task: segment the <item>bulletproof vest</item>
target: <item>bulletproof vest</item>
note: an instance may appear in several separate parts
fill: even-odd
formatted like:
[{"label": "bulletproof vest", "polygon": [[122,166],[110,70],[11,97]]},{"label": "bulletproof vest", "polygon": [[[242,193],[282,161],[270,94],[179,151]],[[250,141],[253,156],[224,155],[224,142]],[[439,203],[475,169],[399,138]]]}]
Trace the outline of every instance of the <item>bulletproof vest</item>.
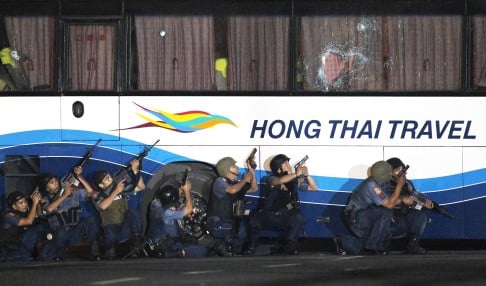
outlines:
[{"label": "bulletproof vest", "polygon": [[[46,217],[51,228],[56,229],[63,227],[71,227],[77,225],[79,221],[79,213],[81,209],[79,205],[79,201],[76,195],[72,194],[63,201],[59,206],[56,212]],[[56,194],[51,202],[59,195]]]},{"label": "bulletproof vest", "polygon": [[271,186],[267,183],[265,194],[264,207],[263,205],[264,210],[273,212],[278,211],[283,209],[287,209],[298,208],[298,201],[297,192],[295,191],[295,187],[294,180],[287,183],[275,186]]},{"label": "bulletproof vest", "polygon": [[4,217],[5,215],[9,215],[9,213],[13,213],[18,215],[23,216],[23,214],[16,211],[7,211],[1,213],[0,222],[0,243],[5,243],[11,241],[19,240],[22,232],[22,228],[17,226],[15,226],[8,224],[4,221]]},{"label": "bulletproof vest", "polygon": [[[237,194],[233,195],[226,193],[221,198],[216,195],[211,190],[211,195],[209,205],[209,216],[215,216],[226,219],[232,219],[233,215],[233,204],[237,199]],[[230,180],[225,180],[229,185],[233,185],[236,183]]]},{"label": "bulletproof vest", "polygon": [[110,206],[107,209],[103,210],[99,210],[100,218],[101,216],[102,225],[115,224],[121,224],[123,221],[125,214],[128,209],[127,205],[127,201],[124,199],[117,199],[119,200],[114,200]]}]

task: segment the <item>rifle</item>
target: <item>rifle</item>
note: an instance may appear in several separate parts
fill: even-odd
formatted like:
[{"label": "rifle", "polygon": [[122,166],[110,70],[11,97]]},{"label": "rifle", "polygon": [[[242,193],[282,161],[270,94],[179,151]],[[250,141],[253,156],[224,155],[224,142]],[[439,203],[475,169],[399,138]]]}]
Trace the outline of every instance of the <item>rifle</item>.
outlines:
[{"label": "rifle", "polygon": [[64,175],[60,182],[62,187],[62,191],[68,185],[73,185],[77,187],[80,183],[78,179],[77,180],[76,175],[74,172],[74,168],[79,166],[82,167],[88,162],[95,148],[98,146],[102,139],[98,139],[98,141],[84,154],[79,163],[74,166],[68,173]]},{"label": "rifle", "polygon": [[[422,193],[416,190],[412,183],[410,181],[406,184],[405,184],[402,190],[402,193],[411,197],[414,199],[415,203],[414,207],[419,210],[422,208],[426,201],[430,199]],[[440,206],[440,204],[436,202],[431,200],[431,201],[433,205],[433,210],[452,219],[456,218],[452,215],[453,214],[448,213],[444,207]],[[409,166],[410,165],[406,165],[405,168],[402,169],[398,175],[399,177],[403,175],[408,170]],[[412,184],[411,185],[411,190],[408,186],[408,183]]]},{"label": "rifle", "polygon": [[[138,173],[136,177],[135,175],[134,177],[128,174],[131,170],[131,166],[130,161],[127,165],[122,168],[114,175],[113,180],[114,184],[118,184],[120,181],[125,180],[125,187],[123,191],[124,192],[129,192],[133,191],[138,183],[140,177],[140,173]],[[147,156],[150,151],[160,140],[159,138],[155,143],[148,147],[146,145],[143,150],[143,151],[138,154],[135,159],[136,160],[140,161],[140,171],[141,169],[141,160],[145,157]]]},{"label": "rifle", "polygon": [[298,162],[294,165],[294,169],[296,169],[300,167],[305,164],[305,163],[309,158],[309,156],[307,155]]},{"label": "rifle", "polygon": [[255,162],[255,157],[257,150],[257,148],[253,148],[253,149],[249,156],[247,157],[246,162],[252,169],[256,169],[257,167],[256,160]]}]

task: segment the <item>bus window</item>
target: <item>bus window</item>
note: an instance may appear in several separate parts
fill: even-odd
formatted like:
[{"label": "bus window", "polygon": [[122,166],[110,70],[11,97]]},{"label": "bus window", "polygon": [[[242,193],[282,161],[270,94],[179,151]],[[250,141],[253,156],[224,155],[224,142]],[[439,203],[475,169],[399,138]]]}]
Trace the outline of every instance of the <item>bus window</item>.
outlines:
[{"label": "bus window", "polygon": [[476,90],[486,90],[486,53],[484,52],[486,49],[486,16],[472,16],[472,50],[473,48],[472,57],[472,88]]},{"label": "bus window", "polygon": [[6,16],[3,21],[4,27],[0,27],[0,30],[6,31],[6,36],[2,34],[0,56],[1,60],[0,71],[0,91],[7,91],[54,90],[54,32],[55,20],[53,17],[41,16]]},{"label": "bus window", "polygon": [[214,82],[215,74],[215,44],[213,18],[209,16],[135,16],[136,57],[138,62],[137,71],[136,85],[139,90],[170,90],[203,91],[212,90],[216,87]]},{"label": "bus window", "polygon": [[228,18],[228,61],[229,65],[228,70],[228,82],[229,90],[244,91],[280,91],[288,89],[289,51],[289,18],[282,16],[233,16]]},{"label": "bus window", "polygon": [[72,23],[67,25],[67,37],[68,41],[66,62],[67,68],[66,82],[64,82],[64,90],[85,91],[91,90],[104,91],[115,90],[116,86],[115,63],[116,65],[116,34],[117,28],[115,23],[77,24]]},{"label": "bus window", "polygon": [[299,59],[296,64],[298,76],[300,72],[303,78],[301,86],[303,90],[342,91],[414,91],[457,90],[461,88],[462,20],[461,16],[448,15],[444,16],[428,15],[414,16],[395,15],[391,16],[301,16],[299,34]]}]

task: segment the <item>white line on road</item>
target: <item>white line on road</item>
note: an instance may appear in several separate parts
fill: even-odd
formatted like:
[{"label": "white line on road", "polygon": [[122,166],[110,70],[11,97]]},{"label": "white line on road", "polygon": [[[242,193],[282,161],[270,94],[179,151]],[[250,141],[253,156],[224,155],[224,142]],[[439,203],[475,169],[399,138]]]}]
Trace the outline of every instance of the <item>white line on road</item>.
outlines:
[{"label": "white line on road", "polygon": [[140,277],[125,277],[127,278],[123,278],[108,280],[93,282],[92,285],[108,285],[112,284],[125,283],[129,282],[142,280],[142,278]]}]

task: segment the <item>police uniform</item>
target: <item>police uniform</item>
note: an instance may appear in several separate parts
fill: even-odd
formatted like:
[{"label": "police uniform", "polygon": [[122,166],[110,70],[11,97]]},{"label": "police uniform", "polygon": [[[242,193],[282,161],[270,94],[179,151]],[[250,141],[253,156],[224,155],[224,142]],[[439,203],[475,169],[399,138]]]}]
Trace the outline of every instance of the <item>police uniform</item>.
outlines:
[{"label": "police uniform", "polygon": [[393,210],[380,206],[389,199],[389,195],[383,191],[383,184],[390,179],[392,170],[390,165],[382,160],[374,164],[371,169],[372,175],[360,183],[360,184],[351,194],[349,201],[344,210],[344,218],[347,226],[354,236],[343,236],[342,246],[345,251],[351,254],[360,254],[365,250],[370,252],[383,254],[387,253],[384,243],[390,236],[390,226],[393,215]]},{"label": "police uniform", "polygon": [[32,225],[23,227],[18,226],[21,219],[26,217],[29,214],[10,209],[12,205],[22,198],[26,197],[19,192],[15,192],[9,195],[8,203],[9,207],[0,217],[0,261],[21,261],[32,260],[35,251],[36,244],[43,241],[48,230],[48,226],[40,221],[35,221]]},{"label": "police uniform", "polygon": [[[210,197],[208,212],[208,228],[211,235],[218,239],[222,239],[229,245],[230,245],[236,249],[241,249],[247,240],[246,221],[239,221],[237,223],[234,213],[234,206],[237,201],[242,199],[245,194],[245,189],[235,194],[230,194],[225,191],[231,185],[233,185],[237,182],[235,182],[223,177],[218,177],[213,184],[213,186]],[[237,230],[233,228],[238,228]]]},{"label": "police uniform", "polygon": [[[408,242],[405,251],[412,254],[425,254],[426,250],[422,248],[417,244],[424,231],[428,220],[426,212],[425,213],[426,208],[417,208],[415,204],[409,206],[400,204],[393,209],[394,214],[391,229],[391,238],[407,238]],[[388,182],[384,184],[384,192],[390,195],[398,184],[393,176]],[[408,194],[416,192],[417,191],[411,180],[406,180],[405,184],[402,188],[402,192]],[[394,157],[387,160],[387,161],[392,167],[392,169],[396,169],[400,167],[404,168],[405,166],[403,162],[398,158]]]},{"label": "police uniform", "polygon": [[[100,228],[97,217],[82,208],[83,204],[85,207],[91,200],[88,196],[86,189],[75,189],[72,194],[63,200],[58,207],[53,213],[47,215],[47,219],[51,228],[54,233],[54,239],[56,246],[56,259],[63,259],[66,247],[80,243],[84,238],[93,245],[91,252],[92,257],[99,257],[97,246],[97,242]],[[60,193],[53,194],[48,193],[43,204],[43,208],[45,208],[59,197]]]}]

